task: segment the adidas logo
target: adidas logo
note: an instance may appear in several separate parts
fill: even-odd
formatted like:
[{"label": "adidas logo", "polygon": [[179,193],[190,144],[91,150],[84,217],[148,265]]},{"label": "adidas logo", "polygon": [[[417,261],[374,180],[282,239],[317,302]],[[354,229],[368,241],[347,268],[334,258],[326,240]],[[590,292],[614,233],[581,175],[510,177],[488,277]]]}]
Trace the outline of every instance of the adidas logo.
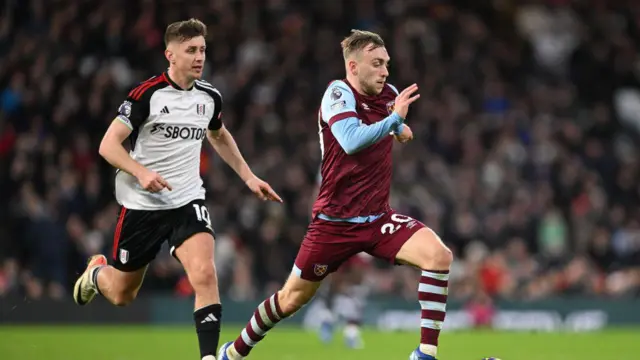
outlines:
[{"label": "adidas logo", "polygon": [[160,112],[162,114],[169,114],[169,110],[167,106],[164,106]]},{"label": "adidas logo", "polygon": [[215,322],[219,320],[217,319],[211,312],[205,319],[200,322],[202,323],[211,322]]}]

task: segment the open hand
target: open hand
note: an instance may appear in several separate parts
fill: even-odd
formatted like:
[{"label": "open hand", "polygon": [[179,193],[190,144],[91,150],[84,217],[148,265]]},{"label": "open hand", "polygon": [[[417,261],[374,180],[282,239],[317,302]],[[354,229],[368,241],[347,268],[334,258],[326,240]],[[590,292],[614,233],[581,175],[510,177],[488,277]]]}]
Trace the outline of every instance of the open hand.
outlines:
[{"label": "open hand", "polygon": [[419,89],[416,83],[404,89],[396,98],[394,106],[394,111],[404,119],[406,119],[407,113],[408,113],[409,105],[415,101],[420,98],[420,94],[416,94],[415,96],[411,96]]},{"label": "open hand", "polygon": [[264,201],[268,200],[272,201],[276,201],[282,203],[283,201],[277,193],[272,189],[270,185],[257,177],[250,178],[252,179],[247,180],[246,184],[251,190],[255,194],[262,200]]}]

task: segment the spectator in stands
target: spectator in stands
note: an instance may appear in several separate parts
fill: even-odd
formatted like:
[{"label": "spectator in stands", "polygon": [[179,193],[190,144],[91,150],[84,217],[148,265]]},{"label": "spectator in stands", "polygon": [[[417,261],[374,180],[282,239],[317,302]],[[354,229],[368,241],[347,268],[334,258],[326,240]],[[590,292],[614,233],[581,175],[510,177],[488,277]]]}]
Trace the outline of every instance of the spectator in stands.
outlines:
[{"label": "spectator in stands", "polygon": [[[158,57],[162,30],[169,22],[191,16],[202,18],[211,28],[206,79],[222,90],[227,100],[225,119],[257,174],[267,179],[286,198],[284,207],[258,203],[212,153],[203,153],[202,171],[212,202],[209,206],[218,237],[221,289],[237,298],[263,297],[286,278],[308,220],[308,209],[320,155],[315,123],[320,93],[343,69],[338,45],[351,28],[367,28],[385,35],[392,58],[394,83],[401,87],[417,80],[423,96],[409,116],[416,141],[397,150],[392,204],[401,212],[412,214],[437,230],[459,256],[452,272],[452,297],[488,300],[484,297],[537,298],[559,294],[587,294],[591,296],[640,295],[640,116],[640,86],[636,69],[640,35],[636,3],[629,1],[614,5],[601,1],[589,6],[568,1],[434,2],[408,0],[333,2],[274,1],[263,7],[249,2],[129,1],[126,13],[116,2],[71,2],[61,5],[41,0],[9,2],[0,19],[0,159],[0,295],[17,292],[33,297],[62,297],[88,255],[100,249],[108,254],[117,213],[112,194],[113,171],[96,156],[99,139],[132,81],[161,71],[164,59]],[[168,291],[190,294],[171,258],[160,258],[153,265],[143,291]],[[414,283],[410,276],[392,276],[396,270],[379,265],[379,291],[393,291]]]}]

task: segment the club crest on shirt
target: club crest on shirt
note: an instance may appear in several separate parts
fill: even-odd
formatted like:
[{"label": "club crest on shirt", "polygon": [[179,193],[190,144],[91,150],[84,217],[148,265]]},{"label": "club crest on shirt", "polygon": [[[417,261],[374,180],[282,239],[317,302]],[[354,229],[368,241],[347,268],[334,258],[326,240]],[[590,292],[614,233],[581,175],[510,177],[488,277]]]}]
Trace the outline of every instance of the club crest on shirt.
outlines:
[{"label": "club crest on shirt", "polygon": [[389,114],[393,113],[393,112],[395,108],[395,100],[388,102],[386,105],[387,110]]},{"label": "club crest on shirt", "polygon": [[341,90],[337,87],[333,87],[331,91],[331,99],[334,100],[338,100],[340,97],[341,99],[342,94]]},{"label": "club crest on shirt", "polygon": [[205,105],[203,104],[198,104],[197,107],[197,114],[200,115],[205,115]]},{"label": "club crest on shirt", "polygon": [[120,249],[119,257],[120,261],[122,264],[126,264],[128,262],[129,258],[129,253],[128,251],[124,249]]},{"label": "club crest on shirt", "polygon": [[324,264],[314,264],[314,273],[316,276],[320,276],[324,275],[327,271],[328,267],[328,265]]}]

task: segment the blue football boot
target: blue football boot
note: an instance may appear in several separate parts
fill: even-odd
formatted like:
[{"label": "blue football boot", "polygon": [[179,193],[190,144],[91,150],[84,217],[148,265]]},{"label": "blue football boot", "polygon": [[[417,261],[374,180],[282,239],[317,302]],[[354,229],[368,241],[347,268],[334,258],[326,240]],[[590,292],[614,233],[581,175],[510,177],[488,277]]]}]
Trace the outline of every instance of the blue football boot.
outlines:
[{"label": "blue football boot", "polygon": [[234,343],[232,342],[227,342],[220,347],[217,358],[219,360],[230,360],[230,359],[227,355],[227,349]]},{"label": "blue football boot", "polygon": [[425,354],[421,352],[419,348],[416,348],[411,354],[409,358],[409,360],[437,360],[436,358],[430,355]]}]

